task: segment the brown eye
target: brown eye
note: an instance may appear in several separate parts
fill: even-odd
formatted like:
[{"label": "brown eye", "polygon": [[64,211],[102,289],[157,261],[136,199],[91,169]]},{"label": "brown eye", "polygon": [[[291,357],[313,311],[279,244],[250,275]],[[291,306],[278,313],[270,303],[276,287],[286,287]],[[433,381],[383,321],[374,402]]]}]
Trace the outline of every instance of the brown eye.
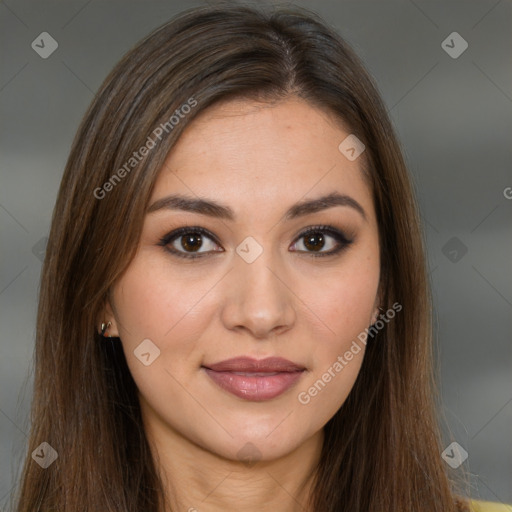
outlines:
[{"label": "brown eye", "polygon": [[178,241],[180,241],[181,245],[185,250],[190,251],[197,251],[202,245],[202,241],[201,237],[202,235],[193,233],[195,234],[182,235]]},{"label": "brown eye", "polygon": [[188,258],[197,258],[202,257],[211,252],[222,252],[222,249],[219,250],[219,246],[215,241],[214,237],[204,229],[199,227],[185,227],[176,230],[164,236],[160,241],[159,245],[163,246],[168,251],[177,256]]},{"label": "brown eye", "polygon": [[325,239],[321,232],[310,234],[304,237],[304,244],[307,249],[313,251],[318,251],[322,249],[325,244]]},{"label": "brown eye", "polygon": [[[330,226],[319,226],[311,228],[304,232],[298,237],[298,241],[292,247],[298,252],[303,252],[313,257],[320,256],[329,256],[337,254],[349,246],[354,241],[348,239],[342,232]],[[326,248],[328,250],[322,250]]]}]

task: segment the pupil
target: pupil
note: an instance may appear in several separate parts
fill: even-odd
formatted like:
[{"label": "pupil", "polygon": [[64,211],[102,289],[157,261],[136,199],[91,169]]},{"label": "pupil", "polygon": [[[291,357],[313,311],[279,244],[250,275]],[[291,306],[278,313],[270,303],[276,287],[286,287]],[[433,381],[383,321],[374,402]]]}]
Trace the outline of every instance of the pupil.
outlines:
[{"label": "pupil", "polygon": [[201,235],[196,234],[192,234],[190,235],[183,235],[182,238],[182,246],[187,250],[193,251],[197,251],[201,246],[202,244]]},{"label": "pupil", "polygon": [[304,245],[308,248],[308,249],[316,251],[323,248],[324,242],[324,238],[322,234],[320,233],[309,234],[305,239]]}]

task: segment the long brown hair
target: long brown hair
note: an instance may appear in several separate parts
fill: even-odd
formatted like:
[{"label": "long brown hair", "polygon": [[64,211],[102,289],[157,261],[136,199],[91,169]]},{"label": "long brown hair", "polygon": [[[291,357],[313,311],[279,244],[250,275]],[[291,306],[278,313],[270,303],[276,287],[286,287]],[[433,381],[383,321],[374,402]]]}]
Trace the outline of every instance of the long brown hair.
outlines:
[{"label": "long brown hair", "polygon": [[[310,10],[276,6],[272,11],[234,3],[189,9],[150,34],[122,58],[101,86],[78,129],[65,170],[55,206],[41,280],[35,352],[35,376],[29,445],[16,506],[17,512],[56,511],[63,512],[98,511],[155,512],[162,507],[163,490],[144,432],[135,386],[118,339],[106,340],[96,332],[109,290],[135,255],[149,198],[166,156],[190,121],[215,102],[236,98],[277,100],[296,95],[344,123],[367,146],[363,157],[374,200],[381,243],[381,305],[385,310],[397,301],[404,309],[369,341],[360,373],[345,403],[325,427],[325,438],[308,511],[450,512],[462,509],[442,459],[437,414],[438,401],[432,361],[431,306],[424,254],[424,244],[413,190],[399,145],[376,86],[351,48],[332,28]],[[57,451],[59,457],[44,470],[29,455],[44,441]],[[142,145],[150,149],[135,163],[129,159]]]}]

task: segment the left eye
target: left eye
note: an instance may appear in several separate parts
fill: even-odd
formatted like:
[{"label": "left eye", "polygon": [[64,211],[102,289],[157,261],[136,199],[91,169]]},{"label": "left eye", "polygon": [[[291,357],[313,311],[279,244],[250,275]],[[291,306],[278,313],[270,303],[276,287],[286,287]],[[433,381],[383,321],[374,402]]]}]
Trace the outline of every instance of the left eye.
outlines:
[{"label": "left eye", "polygon": [[[308,252],[312,257],[321,256],[330,256],[338,253],[347,247],[352,243],[342,232],[334,228],[328,226],[312,227],[298,237],[299,242],[296,242],[293,246],[301,252]],[[334,242],[328,242],[329,239],[334,240]],[[327,250],[322,250],[325,249],[327,244]],[[305,247],[305,250],[300,247]]]}]

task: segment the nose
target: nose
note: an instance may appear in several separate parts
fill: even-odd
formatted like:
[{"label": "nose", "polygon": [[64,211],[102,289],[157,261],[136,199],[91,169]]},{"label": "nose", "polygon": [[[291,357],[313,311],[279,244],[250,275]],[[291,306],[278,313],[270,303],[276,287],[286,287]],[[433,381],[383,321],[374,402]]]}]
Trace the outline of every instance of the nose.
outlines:
[{"label": "nose", "polygon": [[289,330],[293,325],[296,318],[295,303],[297,299],[293,292],[292,286],[287,281],[283,268],[278,264],[277,259],[272,259],[270,251],[264,251],[253,263],[248,263],[238,256],[235,259],[233,271],[229,272],[224,304],[221,315],[222,321],[227,329],[238,331],[248,331],[253,338],[262,340]]}]

